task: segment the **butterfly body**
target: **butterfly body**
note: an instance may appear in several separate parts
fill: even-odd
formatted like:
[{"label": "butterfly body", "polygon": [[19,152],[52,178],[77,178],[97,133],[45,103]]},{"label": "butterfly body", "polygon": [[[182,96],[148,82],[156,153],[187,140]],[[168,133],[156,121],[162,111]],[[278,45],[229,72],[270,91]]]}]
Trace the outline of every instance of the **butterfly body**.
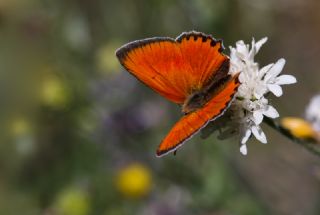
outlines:
[{"label": "butterfly body", "polygon": [[225,111],[233,97],[239,85],[237,75],[232,76],[228,73],[230,63],[228,57],[222,54],[223,47],[222,42],[202,33],[193,31],[182,34],[174,40],[166,37],[159,37],[135,41],[127,44],[117,50],[116,54],[121,64],[134,76],[156,92],[173,102],[181,105],[184,116],[176,123],[167,136],[161,143],[157,151],[157,155],[161,156],[169,152],[174,151],[210,121],[218,117]]}]

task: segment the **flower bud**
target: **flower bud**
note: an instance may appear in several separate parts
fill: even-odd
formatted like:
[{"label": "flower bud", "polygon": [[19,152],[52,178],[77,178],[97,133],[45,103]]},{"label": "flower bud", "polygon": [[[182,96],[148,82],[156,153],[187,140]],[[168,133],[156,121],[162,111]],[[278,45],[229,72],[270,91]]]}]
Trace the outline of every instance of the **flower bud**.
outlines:
[{"label": "flower bud", "polygon": [[283,117],[281,121],[281,125],[288,130],[296,137],[306,139],[310,138],[315,139],[316,137],[316,133],[310,123],[301,118],[293,117]]}]

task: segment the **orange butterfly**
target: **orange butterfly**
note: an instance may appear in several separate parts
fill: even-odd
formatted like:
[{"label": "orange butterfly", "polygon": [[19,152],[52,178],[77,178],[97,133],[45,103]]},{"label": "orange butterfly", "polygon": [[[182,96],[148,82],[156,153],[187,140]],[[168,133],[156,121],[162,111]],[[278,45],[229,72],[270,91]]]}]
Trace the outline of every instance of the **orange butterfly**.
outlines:
[{"label": "orange butterfly", "polygon": [[221,40],[216,40],[210,35],[192,31],[183,33],[175,39],[164,37],[158,37],[134,41],[124,45],[116,51],[116,55],[123,67],[138,79],[158,93],[169,100],[182,106],[182,112],[184,115],[174,126],[158,147],[156,154],[161,156],[175,150],[202,128],[209,122],[222,115],[227,108],[239,86],[238,74],[233,76],[228,74],[230,63],[228,57],[221,52],[224,50]]}]

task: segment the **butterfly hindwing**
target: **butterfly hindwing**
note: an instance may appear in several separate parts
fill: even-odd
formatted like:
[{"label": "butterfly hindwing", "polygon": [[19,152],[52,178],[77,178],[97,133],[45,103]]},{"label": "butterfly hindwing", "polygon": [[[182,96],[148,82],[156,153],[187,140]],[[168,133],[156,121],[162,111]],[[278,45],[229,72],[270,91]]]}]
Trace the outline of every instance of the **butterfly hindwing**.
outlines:
[{"label": "butterfly hindwing", "polygon": [[225,84],[221,91],[212,98],[204,107],[199,109],[184,116],[175,124],[169,133],[164,139],[159,146],[156,152],[157,156],[162,156],[170,152],[175,150],[195,134],[210,121],[215,119],[221,115],[226,109],[232,100],[235,93],[240,83],[238,81],[238,76],[234,76],[230,81]]},{"label": "butterfly hindwing", "polygon": [[188,32],[180,35],[176,40],[164,37],[141,40],[129,43],[117,50],[116,55],[123,66],[133,75],[148,86],[169,100],[178,104],[182,104],[191,93],[201,89],[213,79],[215,74],[228,58],[221,53],[222,49],[222,43],[212,38],[211,36],[196,32]]}]

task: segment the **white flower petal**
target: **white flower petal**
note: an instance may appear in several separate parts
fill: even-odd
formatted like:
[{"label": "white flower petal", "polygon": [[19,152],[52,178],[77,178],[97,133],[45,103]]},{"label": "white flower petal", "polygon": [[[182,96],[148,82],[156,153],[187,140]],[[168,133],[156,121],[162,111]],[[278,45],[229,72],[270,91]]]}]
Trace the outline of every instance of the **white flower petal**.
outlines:
[{"label": "white flower petal", "polygon": [[258,53],[262,45],[267,42],[268,38],[266,37],[263,38],[257,42],[256,42],[255,47],[256,51],[255,49],[256,53]]},{"label": "white flower petal", "polygon": [[252,40],[251,45],[251,49],[249,53],[248,58],[250,61],[254,61],[254,56],[255,56],[257,52],[256,51],[255,41],[253,37]]},{"label": "white flower petal", "polygon": [[245,131],[243,136],[241,140],[241,144],[245,144],[248,140],[250,138],[251,134],[252,133],[250,129],[246,129],[246,131]]},{"label": "white flower petal", "polygon": [[252,126],[251,129],[253,134],[256,138],[256,139],[265,144],[267,143],[267,140],[265,135],[261,128],[258,126]]},{"label": "white flower petal", "polygon": [[[239,76],[239,79],[240,83],[244,83],[246,80],[245,73],[243,72],[241,72]],[[241,86],[241,85],[240,84],[240,86]]]},{"label": "white flower petal", "polygon": [[278,77],[277,77],[275,81],[276,84],[280,85],[293,84],[297,82],[296,78],[294,76],[290,75],[282,75]]},{"label": "white flower petal", "polygon": [[246,144],[241,144],[240,149],[241,154],[246,155],[247,155],[247,148]]},{"label": "white flower petal", "polygon": [[263,77],[270,69],[270,68],[274,66],[273,62],[272,64],[269,64],[265,66],[259,70],[259,74],[260,78],[264,78]]},{"label": "white flower petal", "polygon": [[266,92],[267,91],[265,87],[264,89],[262,88],[258,89],[256,89],[253,94],[255,95],[253,96],[257,99],[260,99]]},{"label": "white flower petal", "polygon": [[276,84],[268,84],[267,86],[268,88],[275,96],[280,97],[283,93],[281,86],[280,86]]},{"label": "white flower petal", "polygon": [[238,56],[242,59],[246,57],[244,56],[247,56],[249,52],[248,49],[249,48],[245,45],[244,41],[241,40],[236,43],[237,54],[239,54]]},{"label": "white flower petal", "polygon": [[254,92],[253,92],[256,99],[258,99],[262,98],[264,94],[268,91],[267,86],[263,83],[259,83],[259,85],[255,88]]},{"label": "white flower petal", "polygon": [[253,118],[256,125],[262,124],[261,123],[263,120],[263,115],[262,111],[254,111],[253,114]]},{"label": "white flower petal", "polygon": [[270,118],[275,118],[279,117],[279,113],[278,112],[275,108],[270,105],[268,105],[266,109],[263,113],[264,115]]},{"label": "white flower petal", "polygon": [[278,60],[269,71],[266,75],[264,79],[264,80],[268,81],[272,80],[271,81],[277,77],[281,72],[284,66],[286,61],[284,61],[286,60],[282,58]]}]

